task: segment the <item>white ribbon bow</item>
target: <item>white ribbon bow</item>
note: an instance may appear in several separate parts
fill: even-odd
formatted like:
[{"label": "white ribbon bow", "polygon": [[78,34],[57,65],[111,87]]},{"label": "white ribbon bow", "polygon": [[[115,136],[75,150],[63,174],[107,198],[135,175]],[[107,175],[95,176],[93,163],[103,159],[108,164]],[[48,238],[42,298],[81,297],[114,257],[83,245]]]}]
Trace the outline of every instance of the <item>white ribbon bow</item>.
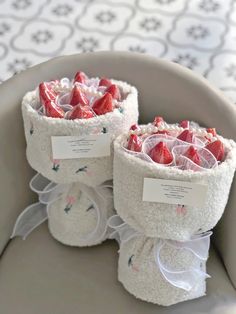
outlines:
[{"label": "white ribbon bow", "polygon": [[[20,236],[24,239],[38,226],[48,219],[48,212],[50,205],[58,199],[63,194],[70,190],[71,184],[57,184],[49,180],[37,172],[30,182],[30,188],[38,194],[39,202],[33,204],[27,207],[18,217],[13,230],[11,237]],[[88,241],[95,240],[97,241],[103,238],[107,231],[107,221],[106,212],[103,210],[107,199],[113,197],[110,189],[113,189],[112,184],[105,183],[93,188],[80,183],[79,188],[90,200],[97,214],[97,223],[93,231],[81,240]]]},{"label": "white ribbon bow", "polygon": [[[205,261],[207,260],[210,243],[210,237],[213,232],[207,232],[203,234],[194,235],[189,241],[181,242],[180,241],[164,240],[162,239],[156,246],[154,250],[154,255],[157,266],[164,278],[172,285],[178,288],[180,288],[186,291],[189,291],[194,288],[194,287],[200,278],[209,278],[210,276],[206,273],[198,268],[191,268],[186,270],[182,270],[178,271],[171,269],[165,265],[161,260],[161,251],[167,246],[171,246],[176,249],[183,250],[188,250],[193,254],[201,261]],[[141,236],[141,233],[135,230],[122,220],[118,215],[114,215],[108,219],[108,226],[114,230],[110,235],[110,238],[116,239],[121,246],[137,236]]]}]

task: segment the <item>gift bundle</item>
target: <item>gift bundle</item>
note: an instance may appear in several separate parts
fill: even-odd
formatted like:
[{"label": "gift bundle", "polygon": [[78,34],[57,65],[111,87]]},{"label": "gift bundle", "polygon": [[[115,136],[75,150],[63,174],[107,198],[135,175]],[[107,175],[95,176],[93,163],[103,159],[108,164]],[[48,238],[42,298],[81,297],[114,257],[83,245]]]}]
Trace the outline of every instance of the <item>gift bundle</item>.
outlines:
[{"label": "gift bundle", "polygon": [[37,175],[31,180],[30,188],[39,195],[39,202],[26,208],[18,219],[13,234],[27,235],[32,229],[47,218],[50,232],[56,239],[65,244],[76,246],[86,246],[98,244],[107,238],[108,234],[107,227],[107,219],[114,214],[112,188],[111,181],[113,177],[112,165],[113,157],[112,143],[118,135],[129,130],[130,126],[138,121],[138,112],[137,92],[136,88],[124,82],[105,78],[90,78],[83,72],[77,72],[73,79],[64,78],[47,82],[43,82],[33,91],[27,93],[24,97],[22,103],[22,110],[27,147],[26,152],[28,161],[32,168],[37,171]]},{"label": "gift bundle", "polygon": [[236,143],[232,140],[226,139],[219,135],[214,128],[204,128],[193,122],[185,120],[175,124],[167,124],[162,117],[156,116],[153,122],[146,125],[138,125],[138,101],[136,88],[124,82],[106,78],[90,78],[83,72],[77,72],[73,79],[64,78],[40,83],[35,90],[26,94],[22,102],[22,109],[27,147],[26,153],[29,164],[37,172],[30,182],[30,189],[38,194],[38,202],[27,207],[17,219],[12,236],[20,235],[24,238],[35,228],[47,219],[50,232],[54,238],[65,244],[75,246],[90,246],[98,244],[107,239],[116,239],[119,244],[118,280],[122,283],[125,289],[139,299],[166,306],[205,295],[207,272],[206,262],[209,252],[211,230],[217,223],[223,214],[228,198],[236,166]]},{"label": "gift bundle", "polygon": [[236,145],[234,141],[225,139],[217,134],[215,129],[205,129],[193,122],[183,121],[179,124],[168,124],[160,117],[156,117],[153,123],[145,125],[133,125],[130,131],[117,137],[114,143],[114,206],[119,216],[112,216],[109,220],[110,227],[114,230],[110,237],[117,239],[120,244],[118,271],[118,279],[129,292],[140,299],[162,305],[170,305],[183,301],[199,297],[205,295],[206,285],[205,281],[208,276],[206,270],[211,231],[221,217],[226,205],[236,165]]}]

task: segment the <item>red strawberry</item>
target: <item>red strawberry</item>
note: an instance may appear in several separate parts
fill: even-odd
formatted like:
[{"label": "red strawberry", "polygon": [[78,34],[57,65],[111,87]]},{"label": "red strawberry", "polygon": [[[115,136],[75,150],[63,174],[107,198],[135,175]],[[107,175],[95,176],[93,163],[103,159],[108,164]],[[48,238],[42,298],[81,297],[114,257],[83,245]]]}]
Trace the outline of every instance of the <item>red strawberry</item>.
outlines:
[{"label": "red strawberry", "polygon": [[102,97],[96,100],[93,105],[93,109],[96,114],[99,115],[105,114],[109,112],[112,112],[113,110],[112,98],[111,94],[107,93],[105,93]]},{"label": "red strawberry", "polygon": [[154,161],[157,163],[164,164],[168,164],[172,162],[173,161],[173,157],[171,153],[168,148],[164,142],[160,142],[149,151],[149,155],[152,159]]},{"label": "red strawberry", "polygon": [[177,138],[181,140],[186,142],[193,143],[193,132],[188,130],[187,128],[186,130],[185,130],[180,134],[179,135]]},{"label": "red strawberry", "polygon": [[68,117],[70,119],[88,119],[94,117],[94,115],[89,106],[84,106],[76,105],[69,114]]},{"label": "red strawberry", "polygon": [[85,73],[81,71],[77,72],[74,78],[74,82],[78,82],[84,84],[85,84],[87,77]]},{"label": "red strawberry", "polygon": [[57,96],[57,95],[53,89],[52,88],[51,84],[50,84],[46,82],[43,82],[39,84],[39,93],[40,101],[44,106],[45,102],[50,100],[54,102]]},{"label": "red strawberry", "polygon": [[74,86],[71,93],[70,105],[75,106],[79,104],[82,105],[89,105],[89,101],[86,97],[85,95],[81,90],[79,86]]},{"label": "red strawberry", "polygon": [[136,130],[140,129],[138,125],[136,124],[135,124],[131,126],[130,129],[131,130]]},{"label": "red strawberry", "polygon": [[112,83],[109,79],[105,78],[101,78],[99,84],[99,86],[104,86],[108,87],[112,85]]},{"label": "red strawberry", "polygon": [[163,121],[164,123],[164,119],[160,116],[156,116],[154,119],[153,124],[158,127]]},{"label": "red strawberry", "polygon": [[115,99],[119,101],[121,98],[120,90],[119,89],[117,85],[113,84],[111,85],[108,87],[107,86],[106,92],[110,93],[111,94],[113,99]]},{"label": "red strawberry", "polygon": [[184,120],[180,122],[179,125],[181,127],[185,129],[189,129],[190,123],[188,120]]},{"label": "red strawberry", "polygon": [[207,133],[211,133],[214,137],[215,136],[217,135],[216,130],[215,128],[208,128],[206,129]]},{"label": "red strawberry", "polygon": [[194,146],[190,146],[184,154],[184,156],[193,161],[195,164],[200,165],[201,161],[198,153],[196,148]]},{"label": "red strawberry", "polygon": [[215,141],[210,143],[205,146],[205,148],[209,150],[215,157],[217,160],[218,161],[222,161],[224,157],[225,151],[223,143],[219,140],[217,140]]},{"label": "red strawberry", "polygon": [[49,117],[56,118],[63,118],[64,116],[64,111],[58,106],[55,103],[57,95],[52,88],[51,84],[43,82],[39,84],[39,94],[40,100],[44,108],[45,115]]},{"label": "red strawberry", "polygon": [[140,152],[142,148],[142,142],[140,138],[135,134],[131,134],[128,141],[127,148],[129,150],[137,152]]}]

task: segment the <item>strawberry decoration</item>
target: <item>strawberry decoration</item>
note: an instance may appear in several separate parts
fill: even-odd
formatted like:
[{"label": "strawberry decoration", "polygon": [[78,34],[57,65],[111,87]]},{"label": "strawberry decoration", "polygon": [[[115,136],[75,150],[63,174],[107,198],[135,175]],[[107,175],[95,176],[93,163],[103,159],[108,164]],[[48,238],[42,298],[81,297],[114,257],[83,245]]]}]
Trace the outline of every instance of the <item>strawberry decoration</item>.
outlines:
[{"label": "strawberry decoration", "polygon": [[69,113],[68,118],[71,119],[89,119],[94,117],[94,113],[92,112],[90,107],[88,106],[82,106],[78,105],[73,108],[73,110]]},{"label": "strawberry decoration", "polygon": [[82,105],[89,105],[89,101],[86,97],[84,93],[83,93],[78,85],[74,86],[71,93],[70,104],[70,105],[75,106],[79,104]]},{"label": "strawberry decoration", "polygon": [[51,101],[55,101],[57,96],[56,92],[53,90],[51,84],[46,82],[43,82],[39,84],[39,95],[40,101],[44,106],[45,102],[51,100]]},{"label": "strawberry decoration", "polygon": [[190,123],[188,120],[184,120],[180,122],[179,125],[181,127],[185,129],[189,129]]},{"label": "strawberry decoration", "polygon": [[99,82],[99,86],[104,86],[108,87],[112,85],[112,82],[108,79],[104,77],[105,78],[101,78]]},{"label": "strawberry decoration", "polygon": [[189,159],[195,163],[196,164],[200,166],[201,162],[200,157],[198,153],[196,148],[194,146],[190,146],[184,154],[183,156],[187,157]]},{"label": "strawberry decoration", "polygon": [[113,99],[115,99],[119,101],[121,98],[120,90],[119,89],[117,85],[114,84],[110,85],[108,88],[107,86],[106,92],[110,93]]},{"label": "strawberry decoration", "polygon": [[93,111],[98,115],[106,114],[106,113],[114,111],[113,110],[112,97],[110,93],[105,93],[102,97],[96,100],[93,105]]},{"label": "strawberry decoration", "polygon": [[74,78],[74,83],[77,82],[82,83],[80,84],[85,84],[87,79],[87,77],[85,73],[81,71],[77,72]]},{"label": "strawberry decoration", "polygon": [[127,148],[129,150],[137,152],[140,152],[142,148],[142,142],[140,138],[135,134],[131,134],[128,141]]},{"label": "strawberry decoration", "polygon": [[217,160],[218,161],[222,161],[224,157],[225,153],[224,145],[223,144],[220,140],[216,140],[216,141],[210,143],[205,146],[205,148],[209,150],[215,157]]},{"label": "strawberry decoration", "polygon": [[152,159],[154,161],[157,163],[162,164],[169,164],[173,161],[173,157],[170,151],[167,146],[164,142],[160,142],[152,148],[149,152],[149,155]]},{"label": "strawberry decoration", "polygon": [[57,118],[63,118],[64,116],[64,111],[60,107],[56,105],[55,100],[56,102],[57,95],[52,88],[52,87],[50,84],[46,83],[40,83],[39,86],[39,94],[40,100],[44,108],[45,115],[48,117]]},{"label": "strawberry decoration", "polygon": [[216,130],[215,128],[208,128],[206,129],[207,133],[209,133],[211,134],[215,137],[217,135]]},{"label": "strawberry decoration", "polygon": [[179,135],[177,138],[180,140],[185,141],[183,142],[193,143],[193,132],[187,129],[185,130],[180,134]]},{"label": "strawberry decoration", "polygon": [[136,124],[135,124],[131,126],[130,129],[131,130],[136,130],[140,129],[138,125]]},{"label": "strawberry decoration", "polygon": [[160,116],[156,116],[154,119],[153,123],[156,127],[160,126],[160,124],[164,122],[164,119]]}]

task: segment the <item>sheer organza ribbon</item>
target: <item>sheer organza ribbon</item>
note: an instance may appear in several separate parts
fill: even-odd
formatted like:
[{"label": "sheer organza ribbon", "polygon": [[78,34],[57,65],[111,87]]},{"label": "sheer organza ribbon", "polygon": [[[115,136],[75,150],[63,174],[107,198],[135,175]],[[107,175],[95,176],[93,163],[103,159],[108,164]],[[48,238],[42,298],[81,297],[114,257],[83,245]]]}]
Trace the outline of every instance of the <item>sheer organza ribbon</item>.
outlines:
[{"label": "sheer organza ribbon", "polygon": [[[18,217],[13,230],[11,237],[20,236],[24,239],[38,226],[48,219],[48,211],[51,204],[57,200],[71,188],[71,184],[57,184],[49,180],[40,174],[38,173],[31,179],[30,186],[31,190],[38,194],[39,202],[33,204],[27,207]],[[106,212],[103,210],[106,205],[108,199],[113,197],[111,189],[113,188],[111,182],[107,182],[93,188],[83,184],[79,184],[78,188],[86,195],[91,202],[97,215],[97,222],[94,230],[85,237],[81,237],[80,240],[87,241],[102,239],[107,231],[107,221]]]},{"label": "sheer organza ribbon", "polygon": [[[210,237],[213,232],[206,232],[206,233],[194,235],[190,240],[184,242],[160,239],[160,241],[156,245],[154,249],[154,256],[156,264],[161,273],[166,280],[172,285],[178,288],[180,288],[186,291],[189,291],[194,288],[194,287],[200,278],[209,278],[210,276],[199,268],[191,268],[183,270],[176,270],[172,269],[164,264],[161,259],[161,252],[166,246],[170,246],[174,248],[174,249],[191,251],[199,261],[199,266],[203,260],[203,262],[207,260],[210,243]],[[110,234],[110,238],[117,240],[120,245],[120,247],[129,241],[134,238],[143,235],[135,230],[122,220],[118,215],[114,215],[108,219],[108,226],[115,231]]]}]

